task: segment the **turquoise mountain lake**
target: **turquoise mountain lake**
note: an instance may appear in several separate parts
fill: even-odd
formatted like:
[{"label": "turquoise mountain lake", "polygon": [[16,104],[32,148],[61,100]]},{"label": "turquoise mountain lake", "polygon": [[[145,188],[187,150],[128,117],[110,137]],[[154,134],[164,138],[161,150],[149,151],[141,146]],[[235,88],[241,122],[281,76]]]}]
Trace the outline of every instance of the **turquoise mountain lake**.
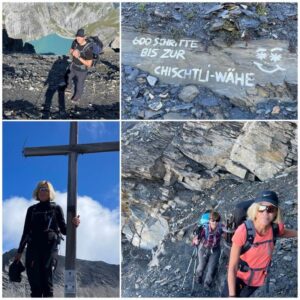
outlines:
[{"label": "turquoise mountain lake", "polygon": [[69,39],[63,38],[56,34],[53,34],[46,36],[34,41],[29,41],[29,43],[33,45],[37,54],[46,54],[53,53],[57,55],[68,55],[69,50],[71,46],[72,42],[75,38],[74,36],[74,39]]}]

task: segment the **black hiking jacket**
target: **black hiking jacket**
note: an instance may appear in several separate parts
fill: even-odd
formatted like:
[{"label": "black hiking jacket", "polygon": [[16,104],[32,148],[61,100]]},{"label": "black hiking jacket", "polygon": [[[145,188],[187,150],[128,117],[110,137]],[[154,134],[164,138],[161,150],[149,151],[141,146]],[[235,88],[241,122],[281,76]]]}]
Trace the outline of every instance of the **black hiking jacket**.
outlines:
[{"label": "black hiking jacket", "polygon": [[38,243],[42,243],[45,239],[49,231],[60,232],[64,235],[66,235],[66,224],[63,213],[62,208],[54,203],[49,201],[44,202],[40,202],[28,208],[25,221],[24,228],[22,236],[18,250],[18,253],[22,253],[27,243],[31,242]]}]

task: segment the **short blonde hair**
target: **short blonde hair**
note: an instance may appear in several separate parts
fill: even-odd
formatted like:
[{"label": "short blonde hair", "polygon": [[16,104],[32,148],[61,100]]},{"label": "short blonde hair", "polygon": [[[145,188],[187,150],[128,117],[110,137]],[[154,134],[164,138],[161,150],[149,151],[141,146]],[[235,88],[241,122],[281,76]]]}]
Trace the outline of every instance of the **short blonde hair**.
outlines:
[{"label": "short blonde hair", "polygon": [[38,199],[38,195],[39,189],[42,187],[40,186],[44,186],[46,185],[48,187],[49,191],[49,200],[52,201],[53,201],[55,197],[55,193],[54,189],[52,185],[49,181],[44,180],[39,182],[38,183],[34,191],[33,192],[33,198],[36,200],[40,200]]},{"label": "short blonde hair", "polygon": [[[256,219],[256,216],[258,212],[258,209],[260,205],[259,203],[254,203],[248,208],[247,213],[247,218],[253,221]],[[272,221],[275,223],[281,223],[282,221],[281,211],[279,207],[278,208],[276,218]]]}]

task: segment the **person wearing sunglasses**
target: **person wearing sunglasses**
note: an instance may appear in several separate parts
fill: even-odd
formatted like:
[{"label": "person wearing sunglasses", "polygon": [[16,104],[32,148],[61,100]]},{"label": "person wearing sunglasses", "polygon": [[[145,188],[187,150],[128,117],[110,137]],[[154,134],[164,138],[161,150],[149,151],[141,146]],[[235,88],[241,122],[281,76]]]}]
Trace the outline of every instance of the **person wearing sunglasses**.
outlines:
[{"label": "person wearing sunglasses", "polygon": [[[63,213],[62,208],[54,202],[55,194],[54,188],[50,182],[45,180],[38,183],[33,193],[33,198],[40,202],[29,207],[27,211],[23,233],[17,253],[15,257],[15,261],[20,261],[25,247],[27,245],[25,264],[28,279],[31,289],[31,297],[53,297],[53,272],[56,266],[58,251],[58,247],[61,238],[61,234],[66,235],[66,224]],[[79,226],[80,221],[79,216],[73,219],[74,226]]]},{"label": "person wearing sunglasses", "polygon": [[220,244],[224,226],[221,223],[221,217],[219,213],[215,211],[211,211],[209,218],[209,222],[202,225],[198,230],[197,234],[193,240],[193,245],[198,246],[198,266],[196,272],[199,284],[202,284],[204,272],[207,265],[207,271],[205,277],[204,284],[204,288],[209,289],[211,286],[213,281],[213,277],[218,266],[221,250]]},{"label": "person wearing sunglasses", "polygon": [[[258,288],[264,285],[271,264],[272,254],[274,248],[276,237],[283,237],[288,238],[297,237],[297,230],[286,229],[282,221],[278,197],[276,193],[272,191],[263,191],[254,201],[247,211],[247,220],[237,228],[233,236],[229,262],[227,278],[221,297],[249,297]],[[252,241],[248,241],[251,232]]]}]

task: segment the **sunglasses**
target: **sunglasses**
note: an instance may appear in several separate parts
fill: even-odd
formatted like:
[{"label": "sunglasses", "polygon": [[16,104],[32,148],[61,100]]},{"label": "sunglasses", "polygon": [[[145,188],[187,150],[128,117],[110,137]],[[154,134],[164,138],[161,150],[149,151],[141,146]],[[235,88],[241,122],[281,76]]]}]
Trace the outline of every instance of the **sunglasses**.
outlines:
[{"label": "sunglasses", "polygon": [[49,189],[45,187],[42,187],[38,189],[40,190],[38,191],[47,192],[49,191]]},{"label": "sunglasses", "polygon": [[268,213],[273,213],[277,212],[277,207],[270,205],[271,206],[263,205],[259,205],[258,212],[262,212],[266,211]]}]

